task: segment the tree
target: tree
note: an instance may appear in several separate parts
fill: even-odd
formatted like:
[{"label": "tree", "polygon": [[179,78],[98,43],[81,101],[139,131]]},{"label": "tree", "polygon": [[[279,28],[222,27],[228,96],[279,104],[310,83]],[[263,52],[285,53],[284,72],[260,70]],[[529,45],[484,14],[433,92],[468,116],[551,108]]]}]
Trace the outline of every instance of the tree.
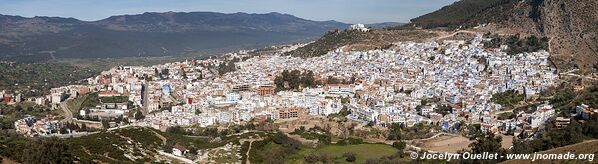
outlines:
[{"label": "tree", "polygon": [[449,105],[444,104],[442,105],[441,105],[434,109],[435,111],[436,112],[443,115],[443,116],[448,114],[451,113],[452,113],[452,107]]},{"label": "tree", "polygon": [[400,142],[393,142],[392,146],[400,150],[401,150],[405,149],[406,145],[407,144],[403,141],[398,141]]},{"label": "tree", "polygon": [[299,87],[313,87],[317,86],[317,83],[314,77],[314,75],[312,71],[307,71],[302,73],[298,70],[294,70],[290,71],[289,70],[285,70],[278,76],[276,76],[274,82],[276,86],[276,90],[278,91],[291,90],[296,90],[301,88]]},{"label": "tree", "polygon": [[53,137],[48,139],[33,139],[32,141],[28,142],[27,147],[22,151],[24,151],[22,159],[23,163],[71,163],[74,159],[69,150],[70,150],[69,146],[60,139]]},{"label": "tree", "polygon": [[347,116],[347,115],[351,114],[351,111],[347,109],[349,108],[347,106],[343,106],[343,107],[339,112],[339,114],[343,116]]},{"label": "tree", "polygon": [[319,161],[319,155],[314,153],[308,153],[310,154],[305,154],[304,156],[304,160],[308,163],[315,163]]},{"label": "tree", "polygon": [[172,141],[170,140],[168,140],[162,147],[163,151],[168,153],[172,153],[173,146],[176,144]]},{"label": "tree", "polygon": [[168,68],[164,68],[161,72],[162,75],[164,75],[168,76],[170,73]]},{"label": "tree", "polygon": [[85,123],[82,123],[81,128],[80,127],[81,131],[88,131],[87,127]]},{"label": "tree", "polygon": [[67,134],[68,132],[66,127],[61,127],[59,131],[60,131],[60,134]]},{"label": "tree", "polygon": [[[495,136],[494,133],[488,132],[482,132],[479,127],[479,125],[475,126],[470,126],[469,129],[469,133],[468,135],[469,139],[473,141],[469,146],[470,150],[472,154],[481,154],[486,152],[491,154],[498,153],[500,158],[500,155],[504,155],[505,151],[501,146],[502,138],[501,136]],[[474,162],[479,162],[479,160],[474,160]]]},{"label": "tree", "polygon": [[110,128],[110,125],[108,121],[106,120],[102,120],[101,122],[104,129],[106,129]]},{"label": "tree", "polygon": [[165,132],[168,134],[173,135],[187,135],[188,133],[183,127],[177,126],[171,126],[173,127],[168,127]]},{"label": "tree", "polygon": [[320,163],[318,162],[325,163],[332,163],[331,159],[328,155],[321,153],[310,153],[305,155],[304,154],[304,158],[307,163]]},{"label": "tree", "polygon": [[189,147],[189,153],[195,155],[199,152],[196,152],[199,150],[194,146],[190,146],[192,147]]},{"label": "tree", "polygon": [[387,138],[389,140],[400,140],[402,136],[401,133],[401,125],[398,123],[392,123],[390,127],[389,126],[389,130]]},{"label": "tree", "polygon": [[186,73],[184,69],[181,69],[179,72],[182,74],[180,75],[184,77],[182,78],[187,78],[187,77]]},{"label": "tree", "polygon": [[343,155],[343,157],[347,158],[345,160],[348,162],[354,162],[356,161],[356,157],[354,153],[350,152],[345,152]]},{"label": "tree", "polygon": [[[229,72],[232,72],[236,70],[235,61],[238,61],[236,60],[232,60],[227,63],[221,63],[218,67],[218,71],[219,75],[223,75]],[[235,59],[237,59],[236,57]]]},{"label": "tree", "polygon": [[330,76],[327,78],[326,84],[340,84],[341,82],[340,80],[334,77]]},{"label": "tree", "polygon": [[145,117],[141,111],[137,111],[135,114],[135,116],[134,116],[136,120],[140,120],[145,118]]}]

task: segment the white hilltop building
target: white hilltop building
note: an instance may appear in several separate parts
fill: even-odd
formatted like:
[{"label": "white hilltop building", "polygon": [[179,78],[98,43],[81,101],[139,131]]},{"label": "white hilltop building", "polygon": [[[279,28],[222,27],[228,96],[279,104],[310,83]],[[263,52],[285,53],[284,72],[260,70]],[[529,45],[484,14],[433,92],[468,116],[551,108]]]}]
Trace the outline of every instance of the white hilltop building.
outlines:
[{"label": "white hilltop building", "polygon": [[350,30],[359,30],[357,31],[366,32],[370,30],[364,26],[366,25],[362,24],[354,24],[350,26],[349,29]]}]

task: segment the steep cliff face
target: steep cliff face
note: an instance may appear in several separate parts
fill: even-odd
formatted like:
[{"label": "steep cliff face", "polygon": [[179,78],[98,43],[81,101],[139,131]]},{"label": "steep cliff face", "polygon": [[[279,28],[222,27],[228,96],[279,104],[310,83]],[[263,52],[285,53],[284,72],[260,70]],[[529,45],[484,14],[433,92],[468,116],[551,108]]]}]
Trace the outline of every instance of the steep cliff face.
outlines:
[{"label": "steep cliff face", "polygon": [[576,1],[564,0],[524,0],[515,5],[512,13],[507,21],[498,23],[501,28],[505,28],[524,33],[545,36],[550,38],[549,50],[552,54],[551,59],[560,70],[580,69],[586,73],[598,71],[598,1],[592,0],[580,0]]},{"label": "steep cliff face", "polygon": [[592,0],[580,0],[576,1],[564,0],[543,0],[537,7],[539,17],[534,19],[538,24],[538,30],[551,39],[550,46],[550,50],[553,55],[552,57],[554,62],[563,69],[568,69],[579,68],[587,71],[596,72],[598,63],[598,1]]},{"label": "steep cliff face", "polygon": [[483,0],[460,0],[437,11],[419,17],[411,20],[411,25],[426,28],[435,28],[439,27],[450,28],[456,28],[460,27],[465,28],[476,26],[480,24],[489,23],[495,24],[498,29],[494,29],[503,33],[544,36],[551,38],[549,51],[553,54],[552,58],[559,69],[564,70],[579,68],[587,73],[592,72],[598,72],[598,0],[592,0]]}]

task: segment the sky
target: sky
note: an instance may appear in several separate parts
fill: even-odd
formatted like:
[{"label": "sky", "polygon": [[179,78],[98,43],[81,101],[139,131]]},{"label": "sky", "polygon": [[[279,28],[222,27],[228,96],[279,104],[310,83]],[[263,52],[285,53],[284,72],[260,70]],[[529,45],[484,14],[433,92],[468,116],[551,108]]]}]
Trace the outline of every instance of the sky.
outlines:
[{"label": "sky", "polygon": [[92,21],[103,19],[113,15],[140,14],[146,12],[165,12],[169,11],[180,12],[205,11],[229,13],[243,12],[250,13],[264,13],[275,12],[284,13],[307,19],[320,21],[329,20],[334,20],[349,23],[368,23],[391,22],[407,22],[412,18],[434,11],[444,6],[455,2],[455,0],[0,0],[0,14],[9,15],[18,15],[27,17],[40,16],[74,17],[81,20]]}]

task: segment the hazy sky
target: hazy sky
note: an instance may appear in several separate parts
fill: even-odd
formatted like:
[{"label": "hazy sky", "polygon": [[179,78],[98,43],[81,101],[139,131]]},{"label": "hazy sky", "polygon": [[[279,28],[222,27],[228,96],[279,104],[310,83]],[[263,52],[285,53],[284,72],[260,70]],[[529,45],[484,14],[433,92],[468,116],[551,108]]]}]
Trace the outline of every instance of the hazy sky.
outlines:
[{"label": "hazy sky", "polygon": [[450,4],[456,0],[0,0],[0,14],[11,15],[17,15],[29,17],[36,16],[49,16],[72,17],[83,20],[93,21],[105,18],[113,15],[134,14],[139,14],[145,12],[155,12],[178,11],[190,12],[191,11],[208,11],[230,13],[238,12],[259,13],[278,12],[291,14],[303,18],[314,20],[335,20],[348,23],[368,23],[392,21],[397,22],[407,22],[412,18],[438,9],[443,6]]}]

